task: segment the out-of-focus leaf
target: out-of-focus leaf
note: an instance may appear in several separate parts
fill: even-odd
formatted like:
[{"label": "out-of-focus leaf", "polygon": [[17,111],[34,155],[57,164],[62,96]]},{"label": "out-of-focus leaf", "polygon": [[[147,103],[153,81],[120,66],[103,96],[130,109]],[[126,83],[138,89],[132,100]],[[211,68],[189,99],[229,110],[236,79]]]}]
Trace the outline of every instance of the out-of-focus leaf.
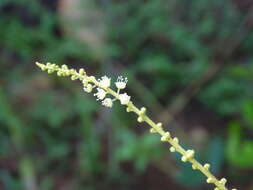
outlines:
[{"label": "out-of-focus leaf", "polygon": [[248,126],[253,129],[253,101],[246,101],[243,107],[243,111],[242,115],[247,123],[248,123]]},{"label": "out-of-focus leaf", "polygon": [[24,156],[20,161],[19,165],[20,169],[20,175],[22,179],[23,185],[24,188],[28,190],[32,190],[37,189],[36,172],[35,174],[34,164],[32,162],[31,158],[27,156]]},{"label": "out-of-focus leaf", "polygon": [[236,167],[241,168],[252,168],[253,166],[253,159],[252,161],[253,155],[253,141],[244,139],[242,137],[242,130],[240,124],[236,122],[231,122],[229,125],[228,130],[227,149],[226,153],[228,161],[230,162],[230,164]]},{"label": "out-of-focus leaf", "polygon": [[143,135],[138,137],[129,131],[125,129],[120,129],[120,138],[119,145],[115,153],[116,159],[120,161],[133,161],[137,170],[141,172],[145,171],[144,170],[147,166],[150,161],[159,158],[160,155],[161,157],[162,149],[157,148],[158,144],[160,143],[158,138],[152,135],[146,133]]},{"label": "out-of-focus leaf", "polygon": [[224,162],[224,155],[225,153],[224,148],[225,146],[223,138],[222,138],[218,136],[211,138],[209,143],[210,144],[208,144],[206,157],[207,161],[212,167],[211,166],[210,170],[215,173],[219,173],[221,169]]},{"label": "out-of-focus leaf", "polygon": [[14,114],[12,109],[8,101],[7,97],[6,97],[2,88],[0,88],[0,120],[3,120],[4,125],[6,125],[11,135],[12,141],[15,142],[16,146],[20,146],[19,148],[23,146],[24,140],[24,134],[22,130],[23,126],[24,126],[21,120]]},{"label": "out-of-focus leaf", "polygon": [[22,189],[22,185],[20,181],[12,176],[11,173],[6,170],[1,169],[0,172],[0,179],[2,180],[2,184],[5,189],[9,189],[16,190]]},{"label": "out-of-focus leaf", "polygon": [[166,74],[175,72],[175,68],[171,62],[170,61],[168,57],[164,54],[156,54],[152,55],[145,55],[139,64],[139,66],[138,64],[140,70],[143,71],[150,73],[155,73],[164,74],[164,73]]},{"label": "out-of-focus leaf", "polygon": [[246,64],[242,65],[234,65],[229,67],[228,71],[230,75],[239,79],[246,79],[245,81],[246,83],[246,80],[251,81],[252,81],[253,65],[251,64]]},{"label": "out-of-focus leaf", "polygon": [[47,176],[41,180],[40,185],[40,189],[42,190],[46,190],[54,188],[53,187],[53,181],[52,176]]},{"label": "out-of-focus leaf", "polygon": [[71,104],[70,100],[67,101],[67,96],[66,98],[55,92],[56,93],[51,93],[45,94],[39,99],[38,100],[30,112],[30,115],[34,118],[38,120],[42,120],[47,121],[50,126],[54,127],[58,127],[62,125],[62,123],[73,116],[73,107],[70,106]]},{"label": "out-of-focus leaf", "polygon": [[248,89],[245,85],[245,84],[241,83],[238,81],[231,78],[222,77],[211,84],[205,89],[202,90],[199,97],[203,103],[217,112],[221,114],[226,115],[234,113],[241,109],[244,99],[245,96],[247,96]]},{"label": "out-of-focus leaf", "polygon": [[[48,151],[48,159],[53,160],[57,160],[62,158],[63,157],[67,156],[67,155],[70,151],[69,145],[66,143],[58,143],[60,144],[53,143],[51,142],[49,146],[51,146],[50,149],[50,151]],[[53,146],[50,145],[54,144],[53,145]]]},{"label": "out-of-focus leaf", "polygon": [[177,175],[177,179],[180,183],[181,184],[188,186],[195,187],[201,184],[203,184],[204,180],[205,179],[201,173],[194,171],[193,171],[191,166],[188,162],[188,164],[183,163],[180,164],[182,165],[180,173]]},{"label": "out-of-focus leaf", "polygon": [[75,109],[81,120],[81,131],[80,135],[82,140],[80,144],[78,156],[80,165],[80,171],[81,173],[86,172],[88,172],[88,175],[94,174],[99,172],[103,170],[103,164],[100,160],[101,146],[99,138],[99,134],[96,130],[93,120],[93,114],[97,110],[97,106],[98,106],[96,102],[90,100],[90,97],[86,97],[82,94],[76,96],[73,102],[73,107],[74,105]]}]

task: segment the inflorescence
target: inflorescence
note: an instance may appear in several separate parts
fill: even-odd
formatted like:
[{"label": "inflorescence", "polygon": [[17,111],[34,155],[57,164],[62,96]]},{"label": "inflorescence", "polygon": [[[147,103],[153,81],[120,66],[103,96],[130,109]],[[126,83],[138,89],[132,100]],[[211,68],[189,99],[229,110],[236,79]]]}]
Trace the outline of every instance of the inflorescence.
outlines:
[{"label": "inflorescence", "polygon": [[[189,149],[191,150],[186,150],[180,145],[177,137],[172,137],[170,133],[165,131],[162,126],[162,123],[156,123],[151,120],[146,114],[146,109],[147,108],[143,107],[139,110],[133,103],[130,96],[126,92],[121,94],[121,90],[125,89],[128,81],[127,78],[124,78],[120,75],[115,83],[114,83],[118,91],[111,90],[111,78],[104,76],[97,80],[94,76],[88,76],[83,68],[78,71],[74,69],[70,69],[65,65],[59,66],[55,64],[47,63],[47,65],[36,62],[36,65],[44,71],[46,71],[50,74],[56,72],[58,76],[69,77],[73,80],[79,80],[82,82],[84,91],[90,94],[95,88],[97,93],[93,93],[97,101],[100,101],[103,106],[111,108],[115,101],[119,100],[120,104],[125,105],[127,112],[133,112],[137,114],[137,121],[141,123],[141,122],[145,122],[150,125],[150,133],[157,133],[161,135],[161,141],[169,143],[171,145],[170,152],[179,152],[182,156],[181,158],[182,162],[191,162],[193,170],[198,170],[204,174],[207,178],[205,182],[214,184],[216,186],[214,190],[228,190],[225,185],[227,181],[225,178],[218,180],[210,171],[210,164],[207,163],[203,165],[198,162],[194,156],[196,151]],[[235,188],[231,190],[236,190]]]}]

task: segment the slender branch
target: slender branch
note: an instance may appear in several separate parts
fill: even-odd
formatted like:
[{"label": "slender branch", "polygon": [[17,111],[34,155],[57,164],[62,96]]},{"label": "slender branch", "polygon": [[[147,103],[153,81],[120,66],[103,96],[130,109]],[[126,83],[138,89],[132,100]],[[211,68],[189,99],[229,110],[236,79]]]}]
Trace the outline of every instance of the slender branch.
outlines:
[{"label": "slender branch", "polygon": [[[56,71],[58,76],[70,76],[72,80],[80,80],[84,86],[85,91],[90,93],[93,88],[97,88],[98,92],[99,93],[93,94],[99,98],[96,100],[103,100],[106,95],[110,95],[114,97],[114,99],[119,100],[122,105],[126,106],[126,112],[134,112],[138,116],[137,121],[141,123],[145,122],[151,127],[150,130],[151,133],[157,133],[161,135],[161,141],[169,143],[171,145],[170,150],[172,152],[179,152],[182,156],[181,158],[182,162],[191,162],[193,170],[198,170],[204,174],[207,178],[207,183],[211,183],[216,186],[215,190],[228,190],[225,185],[227,180],[223,178],[219,180],[210,172],[210,164],[206,164],[202,165],[194,158],[195,153],[194,150],[186,150],[180,145],[177,137],[172,137],[170,133],[165,131],[162,127],[162,123],[156,123],[146,114],[146,110],[145,106],[140,109],[135,106],[131,100],[130,102],[130,97],[126,93],[122,94],[119,93],[119,90],[115,91],[110,88],[110,79],[107,77],[102,77],[102,79],[98,80],[93,76],[88,76],[84,70],[85,69],[80,69],[78,73],[75,69],[68,69],[67,65],[62,65],[62,67],[57,66],[59,65],[47,63],[46,65],[36,62],[36,65],[40,67],[42,70],[46,71],[50,74]],[[122,89],[125,87],[127,80],[125,80],[121,77],[119,81],[118,82],[122,84],[119,84],[115,83],[118,89],[122,87]],[[102,102],[102,104],[108,107],[112,107],[112,101],[108,101],[106,102]],[[236,190],[235,188],[231,190]]]}]

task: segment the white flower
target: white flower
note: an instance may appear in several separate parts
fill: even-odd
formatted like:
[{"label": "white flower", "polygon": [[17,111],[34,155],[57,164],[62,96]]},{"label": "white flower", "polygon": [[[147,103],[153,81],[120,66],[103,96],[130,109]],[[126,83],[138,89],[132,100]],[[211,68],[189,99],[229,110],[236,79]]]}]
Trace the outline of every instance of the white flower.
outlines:
[{"label": "white flower", "polygon": [[111,78],[106,77],[108,76],[104,76],[100,79],[98,79],[99,83],[100,83],[101,87],[106,88],[110,87],[111,82]]},{"label": "white flower", "polygon": [[115,84],[118,89],[124,89],[125,88],[128,81],[127,78],[122,78],[124,77],[120,76],[117,78],[117,82],[116,80]]},{"label": "white flower", "polygon": [[87,85],[83,87],[83,90],[88,93],[90,93],[92,91],[93,87],[91,84],[87,84]]},{"label": "white flower", "polygon": [[99,88],[97,88],[97,93],[94,94],[94,96],[97,96],[97,100],[103,100],[105,98],[106,94],[106,93],[103,89]]},{"label": "white flower", "polygon": [[113,105],[113,102],[111,98],[107,98],[102,101],[102,105],[104,105],[106,107],[110,107],[110,109]]},{"label": "white flower", "polygon": [[125,94],[119,94],[119,99],[121,104],[123,105],[127,105],[129,102],[131,97],[126,94],[128,93],[123,93]]}]

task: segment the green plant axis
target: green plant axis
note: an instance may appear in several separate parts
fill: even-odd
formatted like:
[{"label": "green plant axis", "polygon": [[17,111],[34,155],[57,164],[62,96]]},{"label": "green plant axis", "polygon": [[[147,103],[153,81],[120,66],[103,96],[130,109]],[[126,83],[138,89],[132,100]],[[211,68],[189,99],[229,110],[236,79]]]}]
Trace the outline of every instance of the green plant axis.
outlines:
[{"label": "green plant axis", "polygon": [[[172,152],[179,152],[182,156],[181,158],[182,162],[191,162],[193,170],[198,170],[204,174],[207,178],[206,182],[215,185],[215,190],[228,190],[225,185],[227,181],[225,178],[218,180],[210,171],[210,164],[205,164],[203,165],[194,158],[195,150],[186,150],[180,145],[177,137],[172,137],[170,133],[165,131],[162,127],[162,123],[156,123],[146,114],[146,110],[145,106],[140,109],[135,106],[131,100],[130,102],[130,97],[125,93],[120,95],[120,90],[125,88],[127,80],[125,83],[121,80],[124,84],[118,86],[115,82],[118,89],[117,92],[110,88],[110,81],[111,79],[105,76],[98,80],[93,76],[88,76],[84,69],[80,69],[78,73],[75,69],[70,69],[65,65],[59,66],[55,64],[47,63],[46,65],[36,62],[36,65],[40,67],[44,71],[46,71],[50,74],[56,71],[58,76],[70,76],[72,80],[80,80],[84,86],[84,90],[89,93],[95,88],[99,91],[93,96],[97,96],[97,100],[103,100],[107,94],[114,97],[114,99],[106,98],[111,100],[105,102],[103,101],[102,104],[108,107],[112,107],[114,101],[119,100],[122,105],[126,106],[126,112],[134,112],[138,116],[137,121],[141,123],[141,122],[145,122],[151,127],[150,132],[153,133],[157,133],[161,135],[161,141],[169,143],[171,145],[170,150]],[[236,190],[235,188],[231,190]]]}]

